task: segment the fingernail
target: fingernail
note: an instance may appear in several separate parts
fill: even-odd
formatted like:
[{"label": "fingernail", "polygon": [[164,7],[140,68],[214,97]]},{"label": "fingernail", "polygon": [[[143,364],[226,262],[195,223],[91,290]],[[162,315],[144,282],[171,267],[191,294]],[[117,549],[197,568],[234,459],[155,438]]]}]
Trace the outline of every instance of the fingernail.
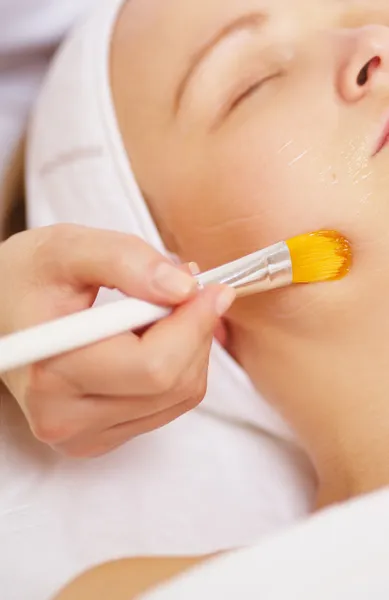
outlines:
[{"label": "fingernail", "polygon": [[173,296],[178,299],[183,299],[189,296],[193,292],[196,287],[196,282],[192,276],[167,263],[160,263],[154,272],[153,283],[159,292]]},{"label": "fingernail", "polygon": [[188,262],[188,267],[192,275],[197,275],[200,273],[200,269],[198,264],[195,262],[190,262],[189,264]]},{"label": "fingernail", "polygon": [[236,291],[232,288],[226,288],[218,295],[216,302],[216,311],[219,316],[221,316],[225,314],[231,306],[236,298]]}]

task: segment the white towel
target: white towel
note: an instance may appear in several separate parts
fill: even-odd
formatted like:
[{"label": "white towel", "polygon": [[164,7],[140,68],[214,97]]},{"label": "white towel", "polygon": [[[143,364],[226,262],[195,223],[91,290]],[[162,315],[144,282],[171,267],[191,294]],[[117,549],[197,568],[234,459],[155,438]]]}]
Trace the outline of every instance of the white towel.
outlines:
[{"label": "white towel", "polygon": [[[305,515],[311,507],[315,484],[311,467],[284,423],[255,391],[246,375],[216,343],[211,356],[208,391],[203,406],[164,429],[134,440],[108,456],[91,461],[74,461],[57,456],[31,438],[21,418],[9,403],[3,402],[0,502],[0,588],[6,600],[42,600],[68,579],[97,562],[132,555],[201,554],[252,543],[264,535]],[[118,130],[109,87],[108,56],[112,27],[123,0],[106,0],[74,33],[60,54],[43,89],[31,122],[27,180],[29,222],[32,227],[66,221],[129,232],[139,235],[160,250],[165,251],[132,173]]]},{"label": "white towel", "polygon": [[0,0],[0,174],[1,178],[19,138],[22,134],[32,102],[37,93],[50,59],[66,32],[87,8],[95,4],[97,0],[66,0],[66,2],[54,2],[50,0]]},{"label": "white towel", "polygon": [[302,524],[261,543],[256,547],[224,557],[181,576],[174,583],[168,584],[149,594],[142,595],[142,600],[196,600],[203,598],[230,600],[323,600],[387,600],[389,596],[388,546],[389,532],[389,489],[329,510]]}]

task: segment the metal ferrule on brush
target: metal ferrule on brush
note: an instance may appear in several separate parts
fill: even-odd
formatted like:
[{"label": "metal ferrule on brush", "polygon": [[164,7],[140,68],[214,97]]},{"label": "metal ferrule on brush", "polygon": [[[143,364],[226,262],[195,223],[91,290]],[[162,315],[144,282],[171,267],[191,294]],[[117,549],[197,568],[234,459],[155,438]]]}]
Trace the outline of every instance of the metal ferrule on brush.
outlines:
[{"label": "metal ferrule on brush", "polygon": [[224,284],[236,289],[238,296],[242,296],[283,287],[290,285],[293,281],[293,274],[291,257],[289,249],[285,242],[281,242],[232,262],[195,276],[200,287],[215,284]]}]

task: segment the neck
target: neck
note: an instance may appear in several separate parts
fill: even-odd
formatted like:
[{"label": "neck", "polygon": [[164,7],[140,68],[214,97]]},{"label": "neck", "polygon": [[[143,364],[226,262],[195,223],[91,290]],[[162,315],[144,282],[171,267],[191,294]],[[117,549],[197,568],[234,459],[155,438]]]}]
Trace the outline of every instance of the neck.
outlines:
[{"label": "neck", "polygon": [[[283,416],[294,429],[305,447],[317,471],[319,482],[317,506],[322,507],[378,488],[389,484],[389,468],[387,459],[389,432],[389,407],[386,393],[382,394],[379,382],[366,370],[358,373],[359,386],[355,384],[356,374],[353,365],[360,363],[357,356],[350,363],[350,353],[361,347],[348,336],[334,337],[328,322],[315,326],[305,311],[303,319],[293,318],[289,320],[278,315],[264,303],[256,310],[236,304],[235,311],[231,313],[230,324],[229,350],[249,376],[257,389]],[[376,410],[371,410],[369,398],[374,398],[373,406],[380,407]]]}]

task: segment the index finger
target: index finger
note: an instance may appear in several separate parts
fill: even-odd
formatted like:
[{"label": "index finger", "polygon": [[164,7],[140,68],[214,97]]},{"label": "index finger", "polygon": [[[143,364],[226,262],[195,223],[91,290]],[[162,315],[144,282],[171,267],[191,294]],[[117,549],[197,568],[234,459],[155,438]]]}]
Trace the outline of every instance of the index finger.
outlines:
[{"label": "index finger", "polygon": [[[78,287],[90,286],[117,289],[125,294],[158,304],[177,304],[189,298],[197,288],[194,278],[137,236],[117,232],[70,225],[61,225],[48,228],[45,233],[45,239],[39,244],[35,253],[34,268],[41,272],[44,278],[56,281],[60,284],[66,283]],[[42,232],[37,230],[35,236]]]}]

